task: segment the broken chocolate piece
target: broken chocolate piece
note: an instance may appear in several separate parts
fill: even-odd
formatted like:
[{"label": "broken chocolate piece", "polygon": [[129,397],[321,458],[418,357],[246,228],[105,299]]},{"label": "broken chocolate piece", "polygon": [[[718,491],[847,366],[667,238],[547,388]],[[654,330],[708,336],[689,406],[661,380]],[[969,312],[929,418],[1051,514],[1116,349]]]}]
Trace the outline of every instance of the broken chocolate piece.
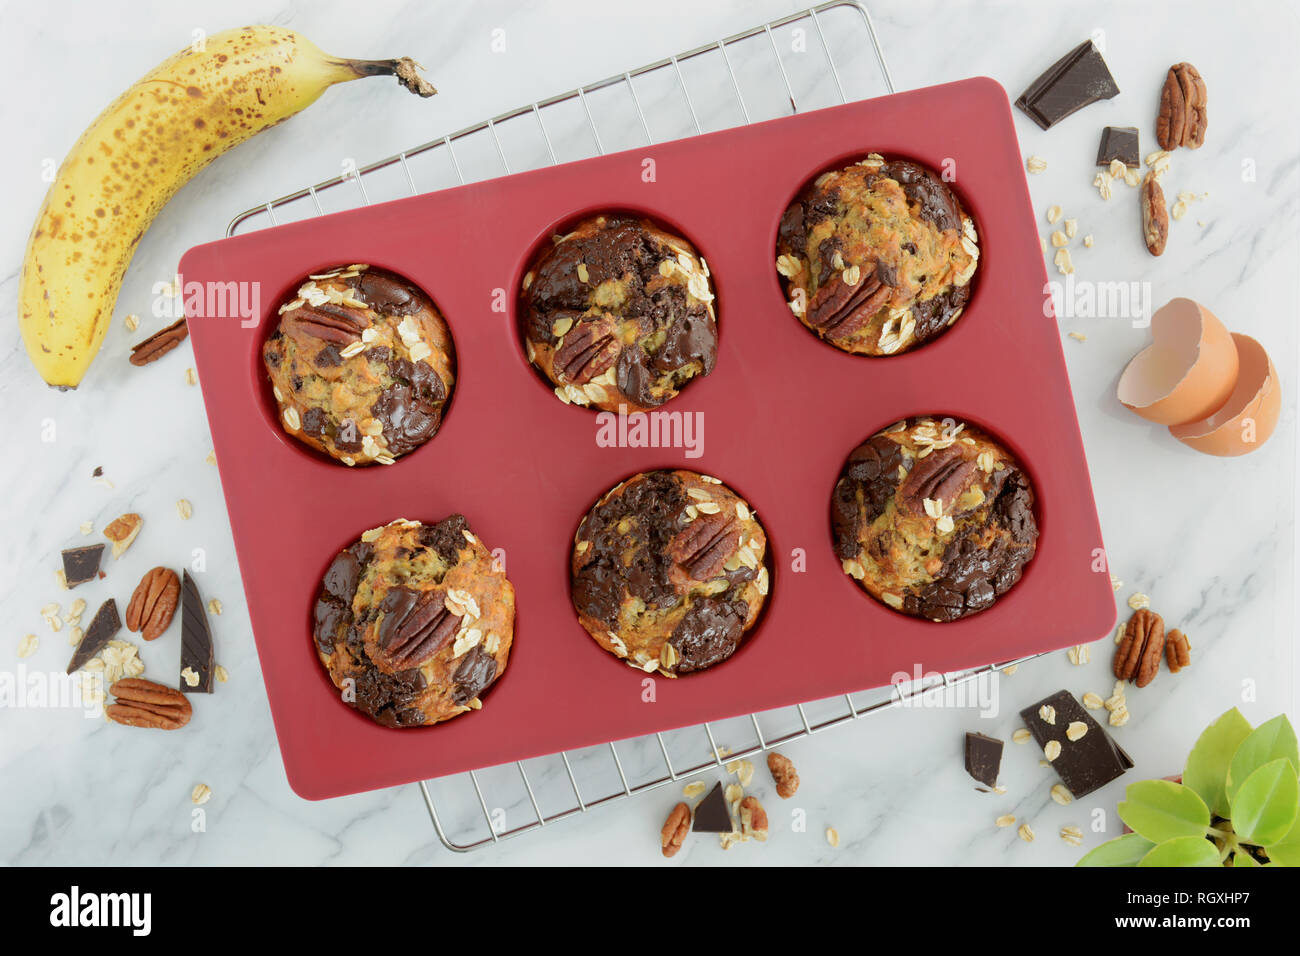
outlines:
[{"label": "broken chocolate piece", "polygon": [[698,832],[729,833],[733,831],[734,827],[725,796],[722,783],[718,782],[694,810],[694,830]]},{"label": "broken chocolate piece", "polygon": [[1035,80],[1016,101],[1016,105],[1045,131],[1076,111],[1099,100],[1112,98],[1120,92],[1101,54],[1090,39],[1069,52]]},{"label": "broken chocolate piece", "polygon": [[182,632],[180,689],[185,692],[211,693],[213,688],[214,664],[213,644],[204,603],[194,580],[186,569],[183,573],[182,596]]},{"label": "broken chocolate piece", "polygon": [[102,604],[85,630],[68,666],[66,673],[71,674],[80,669],[105,646],[118,633],[122,626],[115,600],[110,598]]},{"label": "broken chocolate piece", "polygon": [[106,546],[101,544],[68,549],[61,552],[66,585],[70,588],[95,578],[99,574],[102,555]]},{"label": "broken chocolate piece", "polygon": [[[1133,761],[1068,690],[1063,690],[1022,710],[1020,716],[1041,748],[1051,740],[1060,744],[1060,753],[1051,763],[1063,783],[1075,798],[1087,795],[1116,779],[1133,766]],[[1087,729],[1081,737],[1071,740],[1067,737],[1067,728],[1076,721],[1085,724]],[[1038,714],[1045,705],[1052,708],[1054,723],[1048,723]]]},{"label": "broken chocolate piece", "polygon": [[1095,165],[1102,167],[1109,167],[1114,159],[1120,159],[1128,168],[1137,168],[1140,164],[1140,151],[1139,130],[1135,127],[1107,127],[1103,128]]},{"label": "broken chocolate piece", "polygon": [[979,733],[967,732],[965,736],[965,766],[968,773],[976,780],[989,788],[996,788],[1004,741]]}]

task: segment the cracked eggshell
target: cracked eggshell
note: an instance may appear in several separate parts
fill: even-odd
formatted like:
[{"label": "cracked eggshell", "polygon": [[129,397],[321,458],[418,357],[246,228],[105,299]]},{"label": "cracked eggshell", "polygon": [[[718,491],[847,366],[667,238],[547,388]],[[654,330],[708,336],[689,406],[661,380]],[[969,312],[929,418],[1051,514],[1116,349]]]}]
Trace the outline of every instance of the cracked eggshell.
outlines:
[{"label": "cracked eggshell", "polygon": [[1240,456],[1259,448],[1272,434],[1280,415],[1281,391],[1276,370],[1271,360],[1260,344],[1248,336],[1234,333],[1233,337],[1239,357],[1239,371],[1234,389],[1225,403],[1204,419],[1170,427],[1169,431],[1177,439],[1203,453],[1224,457]]},{"label": "cracked eggshell", "polygon": [[1138,415],[1155,423],[1170,426],[1207,420],[1228,403],[1238,379],[1239,359],[1233,337],[1208,309],[1187,298],[1175,298],[1155,312],[1151,323],[1153,343],[1131,360],[1120,377],[1117,390],[1119,401]]}]

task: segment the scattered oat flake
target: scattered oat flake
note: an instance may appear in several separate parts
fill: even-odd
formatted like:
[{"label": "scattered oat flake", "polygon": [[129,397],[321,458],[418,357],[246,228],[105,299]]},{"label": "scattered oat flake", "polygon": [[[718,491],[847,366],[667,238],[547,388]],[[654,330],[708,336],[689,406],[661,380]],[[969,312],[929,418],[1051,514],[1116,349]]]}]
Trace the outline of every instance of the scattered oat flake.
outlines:
[{"label": "scattered oat flake", "polygon": [[1002,828],[1013,825],[1016,821],[1016,816],[1008,814],[998,817],[995,821],[995,825],[1000,828]]},{"label": "scattered oat flake", "polygon": [[1174,205],[1170,211],[1170,216],[1175,220],[1181,220],[1187,214],[1188,208],[1186,201],[1179,199]]},{"label": "scattered oat flake", "polygon": [[707,784],[701,781],[696,781],[686,785],[683,789],[683,796],[690,800],[703,794],[707,788]]},{"label": "scattered oat flake", "polygon": [[1083,695],[1082,702],[1085,708],[1093,710],[1100,709],[1104,706],[1104,701],[1100,696],[1092,692],[1088,692]]},{"label": "scattered oat flake", "polygon": [[197,384],[197,372],[191,367],[186,369],[185,376],[185,380],[188,385],[193,386]]},{"label": "scattered oat flake", "polygon": [[1035,837],[1034,833],[1029,824],[1025,823],[1018,828],[1018,834],[1021,840],[1027,843],[1033,842]]},{"label": "scattered oat flake", "polygon": [[191,800],[194,805],[202,805],[206,803],[210,800],[212,793],[210,787],[202,783],[198,783],[193,789],[191,793]]},{"label": "scattered oat flake", "polygon": [[205,458],[205,462],[210,465],[216,465],[216,461],[215,450],[211,450]]},{"label": "scattered oat flake", "polygon": [[1072,331],[1068,333],[1071,338],[1076,340],[1080,342],[1086,342],[1086,335],[1082,333]]},{"label": "scattered oat flake", "polygon": [[1068,805],[1073,801],[1073,797],[1069,790],[1061,783],[1057,783],[1051,788],[1050,795],[1053,801],[1061,805]]},{"label": "scattered oat flake", "polygon": [[181,498],[176,501],[176,509],[179,516],[182,520],[187,520],[192,517],[193,510],[192,505],[187,499]]},{"label": "scattered oat flake", "polygon": [[1067,237],[1072,238],[1077,234],[1077,219],[1069,218],[1064,221],[1064,230]]},{"label": "scattered oat flake", "polygon": [[1094,238],[1092,234],[1087,234],[1083,239],[1083,245],[1089,248],[1093,247],[1094,243]]},{"label": "scattered oat flake", "polygon": [[210,614],[217,616],[221,615],[223,608],[222,604],[216,597],[209,600],[207,607]]},{"label": "scattered oat flake", "polygon": [[124,324],[128,331],[133,332],[137,330],[139,325],[139,317],[134,314],[125,315]]},{"label": "scattered oat flake", "polygon": [[1081,830],[1078,826],[1068,825],[1061,828],[1059,834],[1062,841],[1072,846],[1078,847],[1082,845],[1083,839],[1083,835]]},{"label": "scattered oat flake", "polygon": [[214,673],[218,682],[224,683],[228,681],[229,677],[228,671],[222,665],[216,665]]},{"label": "scattered oat flake", "polygon": [[1030,155],[1026,161],[1026,168],[1029,173],[1034,174],[1038,174],[1044,172],[1047,167],[1047,161],[1041,157],[1036,155]]},{"label": "scattered oat flake", "polygon": [[832,827],[828,827],[825,832],[826,840],[831,847],[838,847],[839,843],[839,835],[836,829]]},{"label": "scattered oat flake", "polygon": [[1054,224],[1062,217],[1062,208],[1058,205],[1053,205],[1048,208],[1046,215],[1046,219],[1049,224]]},{"label": "scattered oat flake", "polygon": [[83,535],[89,535],[93,533],[94,527],[93,521],[88,520],[82,522],[79,527],[80,533]]},{"label": "scattered oat flake", "polygon": [[27,634],[20,640],[17,651],[18,658],[27,658],[33,655],[39,647],[39,638],[34,634]]},{"label": "scattered oat flake", "polygon": [[1003,668],[1002,673],[1008,676],[1014,675],[1018,669],[1019,665],[1017,664],[1013,664],[1005,668]]},{"label": "scattered oat flake", "polygon": [[1123,586],[1123,582],[1115,575],[1111,572],[1110,576],[1110,580],[1114,591],[1118,591]]},{"label": "scattered oat flake", "polygon": [[1018,728],[1012,735],[1013,743],[1023,744],[1028,742],[1033,738],[1029,730],[1025,728]]},{"label": "scattered oat flake", "polygon": [[1130,608],[1134,610],[1146,609],[1150,607],[1150,598],[1144,593],[1140,592],[1136,592],[1129,597],[1127,604]]}]

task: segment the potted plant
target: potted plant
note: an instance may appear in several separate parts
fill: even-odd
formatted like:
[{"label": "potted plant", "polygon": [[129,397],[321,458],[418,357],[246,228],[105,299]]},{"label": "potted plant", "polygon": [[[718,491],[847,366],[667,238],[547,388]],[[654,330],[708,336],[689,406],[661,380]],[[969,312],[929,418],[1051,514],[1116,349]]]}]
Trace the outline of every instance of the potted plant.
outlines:
[{"label": "potted plant", "polygon": [[1286,715],[1280,715],[1254,729],[1235,707],[1217,718],[1200,736],[1187,759],[1181,779],[1144,780],[1129,785],[1117,812],[1130,831],[1097,847],[1078,861],[1077,866],[1300,866],[1300,761],[1296,735]]}]

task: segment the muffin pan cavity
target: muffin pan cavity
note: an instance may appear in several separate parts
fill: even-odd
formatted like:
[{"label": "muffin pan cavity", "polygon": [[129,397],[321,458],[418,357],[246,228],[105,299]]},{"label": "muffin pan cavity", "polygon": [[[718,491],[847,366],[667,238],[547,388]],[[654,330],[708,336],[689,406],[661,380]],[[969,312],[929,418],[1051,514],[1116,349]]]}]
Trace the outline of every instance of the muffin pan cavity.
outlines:
[{"label": "muffin pan cavity", "polygon": [[[456,334],[455,406],[433,438],[391,467],[350,468],[285,449],[295,444],[269,416],[259,352],[270,330],[197,313],[189,324],[262,669],[288,778],[299,794],[321,798],[462,771],[885,685],[901,673],[957,670],[1096,640],[1110,629],[1116,612],[1056,322],[1044,310],[1045,271],[1007,96],[993,81],[977,78],[482,182],[239,236],[195,248],[182,261],[186,280],[252,282],[286,293],[322,263],[370,263],[406,277],[431,295]],[[365,530],[401,517],[426,523],[463,512],[514,585],[518,625],[506,674],[478,710],[433,727],[394,731],[328,699],[309,625],[325,559]],[[988,425],[1031,473],[1041,534],[1024,578],[986,611],[943,624],[901,614],[868,597],[843,571],[832,542],[827,499],[849,451],[887,423],[929,410]],[[772,253],[782,214],[809,172],[871,151],[910,158],[932,169],[955,168],[963,204],[975,210],[981,250],[976,294],[955,326],[926,347],[874,361],[819,345],[784,303]],[[569,594],[574,534],[584,513],[622,478],[661,468],[717,476],[753,506],[767,535],[772,578],[759,625],[729,660],[677,680],[630,669],[599,649],[579,621]],[[720,329],[715,369],[651,412],[625,415],[566,407],[526,362],[516,310],[521,282],[536,251],[578,214],[634,209],[689,240],[707,259]]]}]

